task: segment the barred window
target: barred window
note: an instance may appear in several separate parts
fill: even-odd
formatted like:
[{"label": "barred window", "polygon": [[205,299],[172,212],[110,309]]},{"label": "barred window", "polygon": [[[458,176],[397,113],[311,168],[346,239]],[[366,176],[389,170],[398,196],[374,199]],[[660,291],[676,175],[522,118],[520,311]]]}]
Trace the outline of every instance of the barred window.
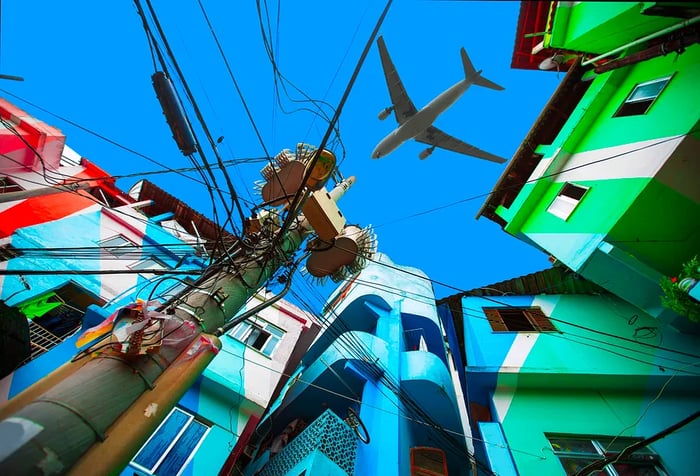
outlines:
[{"label": "barred window", "polygon": [[[613,456],[620,453],[629,446],[640,441],[642,438],[619,437],[615,438],[606,436],[584,437],[576,435],[547,435],[548,439],[552,448],[553,453],[558,457],[567,475],[573,475],[595,461],[603,459],[607,456]],[[613,476],[643,476],[666,475],[658,456],[653,450],[647,447],[642,447],[620,460],[606,466],[602,472],[598,473]]]}]

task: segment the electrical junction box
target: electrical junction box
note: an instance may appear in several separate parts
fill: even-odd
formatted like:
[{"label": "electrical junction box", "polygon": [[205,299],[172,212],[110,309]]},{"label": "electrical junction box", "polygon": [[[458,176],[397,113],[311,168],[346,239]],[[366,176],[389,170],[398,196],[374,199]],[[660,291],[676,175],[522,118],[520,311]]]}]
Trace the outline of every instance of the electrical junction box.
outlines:
[{"label": "electrical junction box", "polygon": [[336,203],[330,196],[324,186],[319,190],[312,193],[302,207],[302,212],[321,240],[328,242],[340,234],[345,225],[346,220]]}]

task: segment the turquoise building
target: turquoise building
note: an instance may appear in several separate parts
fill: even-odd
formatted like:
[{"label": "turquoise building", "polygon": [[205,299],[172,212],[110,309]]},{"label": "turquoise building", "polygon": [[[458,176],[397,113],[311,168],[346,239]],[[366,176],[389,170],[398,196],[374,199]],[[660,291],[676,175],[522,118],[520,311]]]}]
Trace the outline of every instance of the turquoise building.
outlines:
[{"label": "turquoise building", "polygon": [[[572,475],[594,461],[620,453],[624,448],[660,433],[677,423],[695,415],[700,407],[700,341],[697,336],[683,334],[576,274],[560,266],[543,271],[485,286],[440,300],[437,307],[441,315],[454,319],[457,339],[465,360],[464,372],[460,374],[473,432],[476,456],[498,475]],[[700,438],[700,419],[691,419],[690,423],[607,467],[601,475],[696,475],[697,458],[693,450]]]},{"label": "turquoise building", "polygon": [[[158,474],[205,475],[221,473],[228,474],[239,459],[244,458],[248,441],[265,411],[299,361],[300,357],[318,332],[319,326],[311,316],[283,300],[263,309],[221,337],[222,349],[151,436],[122,472],[123,476]],[[254,308],[270,298],[269,294],[259,293],[248,302],[244,310]]]},{"label": "turquoise building", "polygon": [[[216,245],[231,246],[237,239],[183,202],[146,180],[139,181],[126,193],[119,190],[108,174],[66,146],[62,132],[33,118],[6,101],[0,100],[0,113],[4,121],[0,127],[0,303],[0,336],[3,373],[0,377],[0,420],[15,413],[24,400],[23,393],[76,356],[78,338],[84,331],[102,322],[118,309],[139,299],[161,303],[177,299],[179,294],[191,288],[218,251]],[[313,317],[281,299],[221,336],[222,349],[137,454],[122,474],[189,474],[208,475],[228,470],[242,453],[258,421],[320,329]],[[78,190],[44,191],[56,185],[55,177],[68,182],[78,178],[86,185]],[[247,310],[271,297],[263,291],[246,303]],[[103,445],[118,444],[114,437],[106,439]]]},{"label": "turquoise building", "polygon": [[501,176],[476,217],[483,216],[499,224],[508,233],[543,250],[559,262],[644,311],[687,332],[698,332],[698,325],[662,306],[660,282],[663,277],[677,276],[683,265],[700,251],[700,201],[698,148],[700,109],[700,49],[698,42],[698,3],[634,2],[522,2],[513,61],[513,67],[552,70],[541,74],[567,73]]},{"label": "turquoise building", "polygon": [[445,343],[445,327],[437,315],[431,283],[418,269],[393,264],[387,256],[379,254],[364,270],[346,282],[330,296],[323,314],[323,330],[305,355],[280,396],[260,423],[251,442],[249,464],[241,466],[243,474],[272,476],[291,475],[342,475],[469,474],[478,461],[473,458],[466,415],[451,350]]}]

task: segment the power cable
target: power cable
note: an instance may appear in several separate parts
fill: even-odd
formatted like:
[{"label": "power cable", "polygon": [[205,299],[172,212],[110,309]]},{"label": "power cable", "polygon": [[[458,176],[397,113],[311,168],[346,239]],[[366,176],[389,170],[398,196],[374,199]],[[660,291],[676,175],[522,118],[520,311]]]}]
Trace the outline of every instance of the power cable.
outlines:
[{"label": "power cable", "polygon": [[[518,189],[526,185],[557,176],[567,172],[594,165],[618,158],[678,139],[685,136],[693,133],[700,129],[699,127],[685,134],[674,136],[659,140],[653,143],[606,157],[593,161],[575,166],[552,173],[504,187],[500,190]],[[444,205],[419,212],[392,220],[383,224],[375,225],[375,229],[409,219],[443,210],[460,204],[483,198],[488,198],[497,192],[492,191],[476,195]]]},{"label": "power cable", "polygon": [[[168,166],[150,157],[135,150],[125,146],[111,139],[62,116],[56,114],[19,96],[0,88],[0,92],[8,95],[39,110],[73,126],[87,133],[104,141],[121,149],[144,159],[160,167],[165,170],[169,170],[178,173]],[[190,177],[180,173],[179,174],[186,178],[190,179]]]},{"label": "power cable", "polygon": [[[376,24],[368,40],[338,105],[327,130],[318,148],[309,163],[306,169],[301,183],[306,184],[314,170],[313,170],[326,144],[341,113],[361,68],[388,11],[391,5],[393,0],[388,0],[385,7]],[[275,242],[276,246],[289,229],[301,203],[304,199],[306,194],[304,186],[297,192],[289,207],[289,213],[277,235]]]},{"label": "power cable", "polygon": [[216,33],[212,25],[201,0],[196,0],[205,19],[210,32],[217,46],[219,52],[223,60],[230,78],[237,92],[248,117],[250,123],[266,156],[271,157],[253,117],[242,92],[235,77]]},{"label": "power cable", "polygon": [[[346,399],[350,402],[364,405],[387,414],[399,417],[416,423],[425,425],[425,423],[402,412],[395,413],[385,408],[368,403],[364,403],[359,399],[353,397],[316,384],[313,382],[307,381],[302,378],[295,378],[295,382],[301,383],[338,397]],[[530,452],[509,447],[496,443],[483,440],[473,436],[446,429],[444,430],[451,433],[455,436],[467,438],[471,440],[480,442],[491,446],[516,452],[535,457],[539,459],[547,459],[544,457]],[[297,374],[297,370],[292,374],[288,374],[281,370],[264,365],[262,362],[246,359],[246,362],[281,375],[282,376],[291,379]],[[222,348],[221,352],[239,357],[239,355]]]},{"label": "power cable", "polygon": [[[202,127],[217,160],[221,166],[222,159],[219,154],[212,136],[190,89],[172,51],[150,0],[145,0],[152,18],[175,69],[191,103],[195,113]],[[240,215],[241,223],[245,222],[245,216],[237,194],[225,167],[222,166],[222,171],[234,203]],[[200,146],[199,153],[202,157],[205,168],[209,168],[206,158]],[[217,184],[213,175],[214,174],[210,173],[213,183]],[[226,202],[222,198],[222,202],[228,211]]]},{"label": "power cable", "polygon": [[680,421],[664,429],[649,437],[634,443],[624,449],[619,453],[604,457],[603,459],[597,460],[589,464],[580,470],[576,472],[574,476],[585,476],[603,470],[608,464],[612,464],[625,458],[639,449],[643,448],[656,441],[665,437],[700,417],[700,411],[697,411]]},{"label": "power cable", "polygon": [[[406,410],[422,419],[423,422],[434,429],[441,437],[446,439],[445,443],[459,454],[465,452],[463,445],[453,440],[449,434],[445,433],[443,428],[433,420],[431,416],[426,412],[422,408],[408,392],[402,388],[400,384],[396,379],[382,363],[378,362],[376,358],[363,342],[355,338],[353,342],[349,342],[349,349],[353,349],[350,354],[360,351],[360,355],[355,356],[360,360],[379,367],[378,372],[371,373],[372,365],[366,368],[375,378],[384,383],[385,387],[398,397],[399,400]],[[341,322],[346,329],[334,333],[335,340],[333,346],[348,339],[353,340],[354,332],[343,321],[342,316],[336,314],[332,312],[334,316],[334,322]],[[490,468],[488,468],[477,460],[472,454],[466,451],[467,456],[478,465],[490,472]],[[379,387],[379,391],[383,393],[382,387]],[[326,333],[330,329],[326,328]]]},{"label": "power cable", "polygon": [[[199,152],[204,166],[214,186],[214,187],[207,186],[207,193],[209,194],[212,204],[212,214],[217,225],[221,230],[230,222],[235,233],[237,234],[235,225],[232,221],[232,214],[227,202],[220,191],[217,192],[226,211],[226,219],[223,225],[220,224],[216,207],[216,201],[214,198],[214,189],[219,190],[215,175],[209,166],[208,162],[187,115],[183,115],[183,118],[186,122],[191,132],[196,145],[196,148]],[[218,159],[221,160],[201,114],[178,65],[163,32],[150,2],[147,0],[147,4],[152,17],[162,40],[184,87],[197,116]],[[151,46],[155,48],[166,77],[170,77],[167,66],[158,46],[154,35],[147,22],[145,13],[142,8],[139,0],[134,0],[138,13],[142,20],[144,30],[152,39]],[[220,233],[217,237],[215,248],[222,244],[222,251],[226,254],[226,250],[223,246],[223,239]],[[191,153],[186,156],[196,167],[199,167]],[[208,184],[210,184],[204,172],[198,169],[203,180]],[[237,203],[234,191],[231,196],[234,198],[234,203]],[[225,167],[222,171],[227,178]],[[242,216],[242,209],[239,210]]]}]

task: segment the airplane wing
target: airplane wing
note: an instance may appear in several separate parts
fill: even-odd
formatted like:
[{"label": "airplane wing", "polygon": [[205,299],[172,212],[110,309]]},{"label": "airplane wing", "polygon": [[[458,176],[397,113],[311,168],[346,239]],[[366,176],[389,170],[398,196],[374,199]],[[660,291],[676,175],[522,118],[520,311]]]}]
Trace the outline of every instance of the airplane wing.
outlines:
[{"label": "airplane wing", "polygon": [[377,41],[378,47],[387,85],[394,110],[395,117],[398,123],[402,124],[417,112],[416,108],[407,94],[405,89],[391,59],[386,48],[383,38],[380,36]]},{"label": "airplane wing", "polygon": [[504,163],[507,159],[495,155],[468,144],[447,134],[432,126],[430,126],[424,131],[417,135],[414,139],[419,142],[429,145],[438,147],[459,153],[498,163]]}]

